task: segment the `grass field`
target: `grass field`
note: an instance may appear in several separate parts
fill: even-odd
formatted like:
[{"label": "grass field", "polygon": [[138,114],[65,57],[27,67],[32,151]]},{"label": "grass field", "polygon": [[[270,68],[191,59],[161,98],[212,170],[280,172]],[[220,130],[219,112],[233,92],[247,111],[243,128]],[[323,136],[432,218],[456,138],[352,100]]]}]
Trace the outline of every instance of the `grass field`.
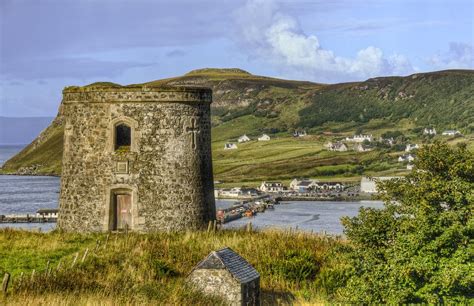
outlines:
[{"label": "grass field", "polygon": [[362,174],[376,174],[380,173],[393,175],[407,172],[403,166],[395,162],[396,157],[375,151],[360,153],[351,151],[343,152],[329,152],[323,145],[329,140],[324,137],[310,136],[297,138],[285,136],[276,138],[266,142],[252,141],[238,144],[238,150],[224,150],[225,141],[219,141],[213,142],[214,178],[225,183],[234,182],[243,183],[250,186],[258,184],[265,180],[290,180],[296,177],[308,177],[326,180],[359,181]]},{"label": "grass field", "polygon": [[[106,243],[106,234],[70,234],[57,232],[37,233],[4,229],[0,231],[0,273],[9,272],[12,276],[12,285],[4,302],[19,305],[72,303],[77,305],[94,304],[150,304],[207,305],[220,303],[188,288],[185,281],[188,274],[194,266],[210,252],[228,246],[246,258],[260,273],[263,304],[288,303],[318,303],[327,301],[337,297],[329,288],[332,279],[326,279],[331,271],[345,268],[336,255],[338,249],[347,243],[331,237],[285,231],[265,231],[261,232],[233,231],[141,234],[112,234]],[[75,254],[79,254],[77,264],[71,268]],[[85,249],[89,249],[88,256],[81,262]],[[48,262],[52,271],[47,275]],[[19,278],[22,272],[23,277],[20,285]],[[35,269],[35,276],[30,276]],[[98,240],[100,246],[96,249]]]}]

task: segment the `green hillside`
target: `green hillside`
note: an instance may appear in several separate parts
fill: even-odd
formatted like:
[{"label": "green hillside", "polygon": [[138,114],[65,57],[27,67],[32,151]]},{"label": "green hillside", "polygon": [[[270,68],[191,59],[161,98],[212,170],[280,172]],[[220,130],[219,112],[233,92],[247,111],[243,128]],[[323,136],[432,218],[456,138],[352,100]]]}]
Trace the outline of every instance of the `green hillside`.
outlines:
[{"label": "green hillside", "polygon": [[[225,69],[203,69],[192,71],[180,77],[151,81],[146,85],[198,85],[212,88],[214,101],[212,105],[213,143],[215,179],[227,182],[244,182],[255,184],[260,180],[272,178],[285,180],[295,176],[348,179],[365,174],[400,174],[406,172],[406,166],[395,162],[405,142],[427,143],[434,140],[421,134],[424,127],[434,127],[440,132],[445,129],[459,129],[465,137],[443,137],[439,135],[434,138],[454,143],[464,142],[474,150],[474,70],[454,70],[417,74],[406,77],[391,77],[375,78],[360,82],[327,85],[309,82],[285,80],[254,75],[237,68]],[[0,172],[7,173],[60,174],[62,143],[62,116],[60,108],[57,118],[35,141],[4,165]],[[330,152],[325,150],[324,144],[358,132],[371,133],[377,137],[397,131],[398,135],[398,149],[380,147],[370,152]],[[254,141],[240,145],[238,150],[223,150],[224,143],[232,141],[244,133],[253,138],[263,133],[269,134],[273,139],[265,144]],[[305,129],[310,136],[294,139],[290,134],[296,129]]]}]

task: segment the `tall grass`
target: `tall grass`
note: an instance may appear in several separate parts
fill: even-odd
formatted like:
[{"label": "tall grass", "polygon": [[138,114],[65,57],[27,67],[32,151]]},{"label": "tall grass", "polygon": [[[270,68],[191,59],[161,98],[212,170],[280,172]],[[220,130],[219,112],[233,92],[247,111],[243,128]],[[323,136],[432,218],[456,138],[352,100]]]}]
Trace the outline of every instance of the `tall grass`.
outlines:
[{"label": "tall grass", "polygon": [[[333,289],[335,281],[327,278],[328,271],[344,270],[338,255],[346,243],[335,238],[308,233],[272,230],[257,232],[250,232],[238,230],[228,230],[213,232],[199,232],[139,234],[110,234],[108,241],[106,234],[77,234],[54,232],[44,234],[5,229],[0,231],[0,272],[11,272],[13,281],[5,301],[12,304],[23,304],[29,301],[35,301],[40,304],[60,304],[68,299],[81,304],[157,304],[186,304],[199,305],[220,304],[219,300],[208,297],[194,291],[186,285],[186,278],[194,266],[210,252],[228,246],[248,260],[261,273],[262,302],[270,304],[279,303],[306,302],[310,303],[323,302],[336,297],[337,293]],[[86,249],[90,249],[86,259],[81,261]],[[71,268],[73,261],[78,256],[75,266]],[[30,277],[34,268],[35,275]]]}]

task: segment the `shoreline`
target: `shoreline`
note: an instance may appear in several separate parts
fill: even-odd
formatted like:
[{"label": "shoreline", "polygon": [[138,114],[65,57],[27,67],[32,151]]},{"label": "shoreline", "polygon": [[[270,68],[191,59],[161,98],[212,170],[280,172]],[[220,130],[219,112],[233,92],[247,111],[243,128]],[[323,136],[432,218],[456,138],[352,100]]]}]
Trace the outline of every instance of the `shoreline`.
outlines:
[{"label": "shoreline", "polygon": [[61,175],[53,174],[48,174],[40,173],[42,174],[36,173],[5,173],[0,170],[0,177],[1,175],[10,176],[40,176],[57,177],[61,177]]},{"label": "shoreline", "polygon": [[[317,201],[328,202],[332,201],[339,202],[353,202],[368,201],[366,200],[373,201],[378,201],[373,197],[377,194],[368,194],[365,196],[343,197],[320,197],[316,196],[312,197],[306,196],[278,196],[279,202],[286,201]],[[252,198],[248,197],[229,198],[221,197],[216,197],[216,200],[223,200],[234,201],[238,202],[244,200],[257,200],[261,198],[261,197]]]}]

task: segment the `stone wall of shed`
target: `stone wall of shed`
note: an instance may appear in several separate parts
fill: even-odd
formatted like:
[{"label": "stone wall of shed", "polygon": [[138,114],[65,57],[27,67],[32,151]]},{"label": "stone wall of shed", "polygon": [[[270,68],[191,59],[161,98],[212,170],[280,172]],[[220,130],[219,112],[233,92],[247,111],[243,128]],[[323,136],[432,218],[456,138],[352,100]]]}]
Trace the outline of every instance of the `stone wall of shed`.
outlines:
[{"label": "stone wall of shed", "polygon": [[196,269],[189,276],[188,280],[196,290],[204,292],[206,294],[220,297],[227,301],[229,305],[242,305],[242,298],[241,285],[226,269]]},{"label": "stone wall of shed", "polygon": [[255,279],[255,280],[242,284],[242,296],[241,300],[243,305],[253,306],[260,305],[260,278]]},{"label": "stone wall of shed", "polygon": [[[127,190],[132,194],[132,230],[143,231],[196,229],[205,227],[209,221],[215,219],[215,206],[213,188],[211,142],[210,101],[199,101],[199,95],[182,93],[182,100],[190,100],[185,102],[175,101],[176,97],[166,93],[172,101],[153,101],[153,93],[136,97],[137,93],[118,92],[108,96],[103,93],[88,92],[76,94],[65,93],[64,110],[65,124],[64,149],[61,182],[59,228],[68,231],[104,231],[110,229],[111,193],[114,189]],[[113,149],[114,124],[123,121],[132,126],[132,151],[119,153]],[[117,162],[127,162],[129,169],[128,173],[117,173]],[[197,128],[194,148],[192,127]]]}]

